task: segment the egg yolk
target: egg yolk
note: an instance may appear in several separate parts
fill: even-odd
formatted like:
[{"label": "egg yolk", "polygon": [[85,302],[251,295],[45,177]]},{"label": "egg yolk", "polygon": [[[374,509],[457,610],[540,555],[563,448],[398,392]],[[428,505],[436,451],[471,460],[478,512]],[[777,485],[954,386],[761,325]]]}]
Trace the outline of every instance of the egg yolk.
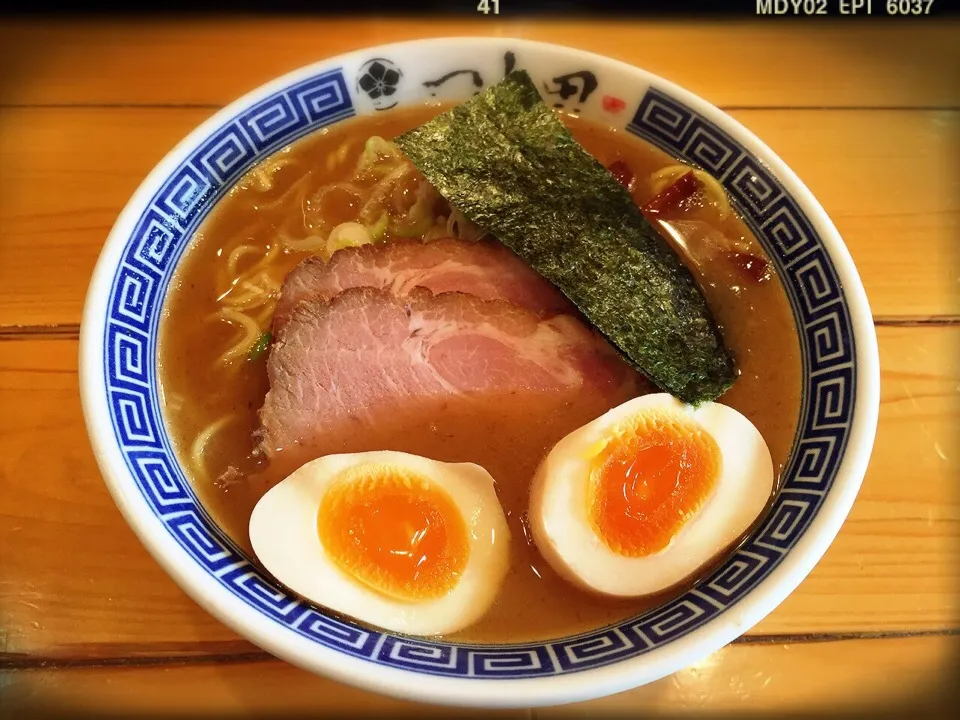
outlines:
[{"label": "egg yolk", "polygon": [[318,512],[319,538],[327,554],[340,569],[382,594],[404,601],[420,601],[442,597],[456,586],[466,566],[469,554],[467,528],[460,512],[448,494],[434,483],[402,468],[382,465],[364,465],[347,471],[331,485],[321,501]]},{"label": "egg yolk", "polygon": [[593,463],[589,514],[594,531],[612,551],[627,557],[643,557],[663,550],[686,521],[696,513],[711,493],[720,474],[721,454],[716,441],[696,421],[676,413],[650,410],[632,419],[629,424],[619,428],[614,437],[606,443]]}]

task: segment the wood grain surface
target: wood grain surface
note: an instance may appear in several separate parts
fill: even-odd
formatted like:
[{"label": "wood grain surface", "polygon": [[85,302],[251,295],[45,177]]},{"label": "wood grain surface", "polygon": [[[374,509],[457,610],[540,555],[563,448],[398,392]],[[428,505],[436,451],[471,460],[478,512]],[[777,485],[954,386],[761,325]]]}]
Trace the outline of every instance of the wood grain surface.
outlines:
[{"label": "wood grain surface", "polygon": [[[66,669],[55,667],[9,673],[1,678],[11,711],[26,707],[78,711],[100,716],[109,713],[127,717],[146,708],[167,715],[264,714],[273,717],[307,717],[352,715],[361,707],[367,716],[532,718],[663,717],[693,717],[723,713],[743,718],[745,708],[764,717],[792,717],[798,712],[842,718],[844,711],[868,712],[882,718],[891,707],[908,707],[912,717],[949,717],[931,702],[953,679],[945,670],[956,661],[956,638],[941,636],[859,639],[836,642],[733,644],[691,667],[655,683],[596,701],[559,707],[496,712],[452,710],[371,695],[321,679],[262,655],[193,660],[162,665],[99,665]],[[844,672],[826,672],[827,668],[844,667]]]},{"label": "wood grain surface", "polygon": [[186,133],[224,104],[270,78],[325,57],[379,43],[430,36],[490,34],[544,40],[601,52],[662,74],[723,107],[771,146],[814,192],[844,236],[867,289],[878,330],[882,369],[882,405],[876,447],[861,493],[838,537],[816,569],[786,601],[746,636],[694,667],[637,690],[579,705],[502,713],[506,717],[588,717],[613,713],[648,716],[901,709],[910,716],[934,717],[958,663],[960,611],[960,41],[956,23],[865,24],[594,22],[211,18],[201,21],[171,20],[5,22],[0,30],[0,714],[17,718],[39,710],[100,714],[261,715],[382,714],[449,717],[449,710],[398,701],[333,683],[271,658],[216,621],[183,593],[153,561],[121,518],[98,472],[83,425],[77,382],[77,333],[89,275],[116,216],[146,174]]}]

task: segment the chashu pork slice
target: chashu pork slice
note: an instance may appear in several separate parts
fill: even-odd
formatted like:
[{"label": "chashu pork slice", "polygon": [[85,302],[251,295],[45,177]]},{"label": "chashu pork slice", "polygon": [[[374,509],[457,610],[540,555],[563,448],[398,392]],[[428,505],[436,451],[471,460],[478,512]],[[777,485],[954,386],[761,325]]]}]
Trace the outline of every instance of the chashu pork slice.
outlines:
[{"label": "chashu pork slice", "polygon": [[269,390],[260,413],[260,450],[268,455],[305,442],[330,429],[362,428],[382,417],[400,417],[406,408],[423,401],[469,402],[470,397],[580,390],[622,397],[633,396],[645,388],[645,382],[601,337],[572,315],[546,316],[504,300],[486,300],[469,293],[439,293],[415,287],[402,297],[386,289],[363,287],[347,289],[331,298],[300,301],[276,338],[268,359]]},{"label": "chashu pork slice", "polygon": [[415,287],[425,288],[436,294],[447,292],[466,292],[485,300],[504,299],[526,308],[546,314],[572,312],[572,305],[558,289],[529,267],[510,250],[495,240],[474,242],[446,238],[428,242],[417,240],[395,240],[388,243],[366,245],[338,250],[327,263],[319,257],[308,258],[293,269],[285,279],[274,315],[272,331],[276,337],[298,303],[308,299],[327,301],[342,291],[357,287],[387,288],[396,295],[406,295]]}]

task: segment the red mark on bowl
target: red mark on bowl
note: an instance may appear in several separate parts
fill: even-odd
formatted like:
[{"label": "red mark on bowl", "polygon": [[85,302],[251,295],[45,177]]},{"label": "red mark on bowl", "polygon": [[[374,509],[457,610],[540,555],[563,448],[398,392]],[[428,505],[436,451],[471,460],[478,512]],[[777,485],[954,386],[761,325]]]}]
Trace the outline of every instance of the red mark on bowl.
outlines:
[{"label": "red mark on bowl", "polygon": [[607,95],[602,98],[602,105],[605,111],[612,113],[619,113],[626,107],[626,103],[621,99],[617,97]]}]

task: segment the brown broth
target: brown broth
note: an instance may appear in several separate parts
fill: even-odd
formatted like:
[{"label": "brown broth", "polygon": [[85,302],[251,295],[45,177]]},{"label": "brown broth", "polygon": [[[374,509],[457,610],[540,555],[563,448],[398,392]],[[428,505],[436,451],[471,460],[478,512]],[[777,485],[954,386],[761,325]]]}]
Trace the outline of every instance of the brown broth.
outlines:
[{"label": "brown broth", "polygon": [[[429,119],[442,108],[430,106],[349,121],[299,140],[284,155],[290,161],[275,171],[271,189],[261,190],[251,172],[239,182],[201,227],[179,269],[164,312],[159,349],[161,385],[174,444],[202,501],[228,535],[249,552],[247,526],[251,512],[261,495],[306,460],[328,453],[386,449],[406,451],[440,460],[477,462],[492,474],[513,535],[511,569],[496,602],[481,621],[452,638],[472,642],[521,642],[573,634],[619,621],[662,602],[666,596],[623,601],[597,597],[575,589],[551,571],[528,538],[524,522],[530,478],[543,456],[557,440],[627,398],[599,399],[585,392],[549,396],[492,398],[466,406],[453,402],[426,404],[415,413],[420,421],[393,427],[386,423],[361,435],[326,435],[317,447],[280,455],[267,466],[251,458],[258,412],[268,388],[264,362],[237,362],[226,368],[215,361],[238,331],[216,318],[225,257],[240,243],[251,243],[266,251],[280,228],[301,223],[299,207],[269,206],[308,171],[312,173],[311,186],[343,179],[343,170],[327,170],[325,159],[348,138],[353,140],[345,165],[350,168],[369,135],[394,136]],[[794,440],[800,397],[799,348],[790,307],[776,274],[762,284],[749,279],[733,263],[717,261],[700,270],[690,263],[737,362],[741,376],[720,401],[739,410],[755,424],[768,444],[779,477]],[[640,204],[652,196],[647,176],[675,161],[638,139],[571,117],[564,118],[576,138],[604,165],[623,159],[638,178],[633,195]],[[761,249],[742,222],[733,215],[719,221],[714,208],[694,198],[681,209],[683,217],[703,220],[759,257]],[[228,414],[233,419],[207,443],[200,468],[190,465],[190,448],[199,432]],[[273,262],[278,280],[309,253],[291,252]],[[231,466],[239,469],[227,481],[220,477]]]}]

